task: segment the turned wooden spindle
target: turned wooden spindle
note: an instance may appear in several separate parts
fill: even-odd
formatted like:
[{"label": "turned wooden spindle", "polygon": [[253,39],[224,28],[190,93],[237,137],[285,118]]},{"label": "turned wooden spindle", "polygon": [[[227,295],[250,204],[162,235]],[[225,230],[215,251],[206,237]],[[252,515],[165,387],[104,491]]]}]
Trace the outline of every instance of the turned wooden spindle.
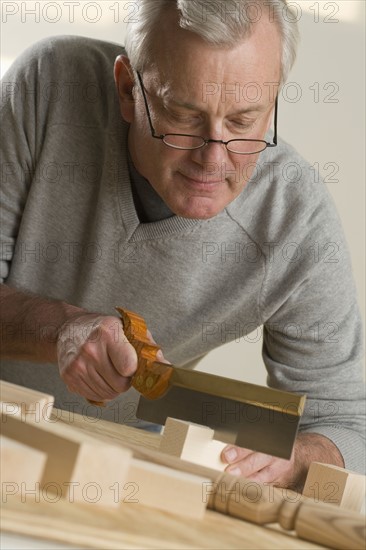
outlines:
[{"label": "turned wooden spindle", "polygon": [[238,478],[234,481],[229,480],[232,476],[226,474],[219,480],[217,492],[209,504],[213,503],[213,509],[224,512],[222,501],[226,501],[226,513],[231,516],[260,524],[278,522],[285,530],[294,530],[299,538],[341,550],[358,549],[365,549],[366,526],[365,517],[360,514],[342,509],[335,506],[319,502],[313,502],[300,496],[295,502],[292,495],[290,500],[286,500],[286,493],[280,489]]},{"label": "turned wooden spindle", "polygon": [[366,521],[364,516],[358,513],[341,509],[334,505],[318,502],[300,501],[296,503],[290,502],[284,502],[279,511],[278,521],[282,527],[288,530],[294,529],[298,537],[303,539],[334,548],[338,550],[347,550],[351,549],[358,550],[364,549],[366,544]]}]

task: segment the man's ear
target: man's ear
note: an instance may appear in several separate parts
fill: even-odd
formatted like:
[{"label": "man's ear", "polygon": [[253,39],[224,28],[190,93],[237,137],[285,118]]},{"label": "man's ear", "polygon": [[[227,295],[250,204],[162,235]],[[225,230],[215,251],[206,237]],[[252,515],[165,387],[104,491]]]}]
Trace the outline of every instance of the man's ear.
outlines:
[{"label": "man's ear", "polygon": [[129,123],[132,123],[134,118],[134,111],[135,105],[133,95],[133,90],[135,83],[132,68],[128,57],[121,55],[116,58],[114,69],[114,77],[118,93],[121,114],[124,120]]}]

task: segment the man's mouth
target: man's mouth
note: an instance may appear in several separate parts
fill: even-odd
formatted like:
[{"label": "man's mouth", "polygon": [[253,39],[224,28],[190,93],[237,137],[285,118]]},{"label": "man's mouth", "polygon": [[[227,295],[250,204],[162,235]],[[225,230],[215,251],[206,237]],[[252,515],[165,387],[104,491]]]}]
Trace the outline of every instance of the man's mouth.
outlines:
[{"label": "man's mouth", "polygon": [[211,179],[207,177],[204,177],[196,175],[187,175],[181,172],[180,173],[180,174],[183,178],[185,182],[189,185],[205,188],[215,187],[223,184],[222,180],[217,180]]}]

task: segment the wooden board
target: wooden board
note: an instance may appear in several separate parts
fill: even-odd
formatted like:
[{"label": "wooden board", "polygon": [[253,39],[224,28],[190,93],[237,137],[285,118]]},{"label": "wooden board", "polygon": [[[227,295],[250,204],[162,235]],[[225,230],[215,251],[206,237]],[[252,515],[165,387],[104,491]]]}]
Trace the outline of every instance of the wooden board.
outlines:
[{"label": "wooden board", "polygon": [[28,417],[36,422],[48,421],[51,416],[53,410],[54,398],[53,396],[28,388],[19,386],[0,379],[0,407],[1,411],[8,415],[21,416],[24,421]]},{"label": "wooden board", "polygon": [[[228,548],[239,549],[270,548],[288,550],[322,548],[317,545],[298,540],[290,533],[283,532],[277,527],[261,527],[207,510],[202,520],[189,520],[174,514],[173,510],[169,513],[146,507],[139,503],[124,506],[122,515],[119,509],[102,508],[96,504],[69,503],[66,498],[50,504],[43,499],[37,504],[31,494],[23,503],[17,496],[9,496],[3,502],[1,510],[2,530],[62,542],[86,548],[120,549],[129,548],[193,549],[202,548],[217,549]],[[159,435],[104,421],[90,423],[80,416],[63,411],[55,410],[51,420],[58,420],[57,425],[68,424],[78,428],[78,433],[94,438],[99,445],[102,441],[114,444],[122,444],[127,441],[141,448],[158,449],[160,442]],[[121,499],[125,500],[131,494],[126,492],[121,494]]]},{"label": "wooden board", "polygon": [[213,439],[215,431],[207,427],[172,418],[168,418],[163,431],[159,449],[163,452],[190,462],[207,466],[208,467],[222,471],[228,466],[222,461],[220,457],[222,451],[227,444]]},{"label": "wooden board", "polygon": [[[28,417],[25,422],[21,416],[6,415],[2,411],[1,416],[2,434],[19,443],[46,454],[47,458],[40,484],[39,491],[49,502],[53,502],[52,494],[60,495],[72,502],[98,502],[103,505],[117,507],[119,503],[110,487],[115,483],[121,483],[125,479],[131,458],[131,452],[119,446],[106,443],[102,444],[88,435],[62,423],[48,421],[34,422]],[[24,484],[20,488],[22,495],[32,490],[32,486],[25,477]]]},{"label": "wooden board", "polygon": [[124,513],[126,506],[136,504],[140,504],[168,512],[173,512],[181,517],[193,519],[202,519],[206,510],[206,503],[202,497],[204,484],[211,481],[207,478],[201,477],[138,459],[132,459],[127,476],[125,485],[131,492],[128,499],[122,499],[121,513]]},{"label": "wooden board", "polygon": [[309,550],[323,547],[297,539],[290,533],[281,532],[277,527],[261,527],[207,510],[204,519],[187,521],[174,514],[148,508],[138,504],[124,507],[123,514],[113,509],[102,509],[97,506],[88,506],[76,503],[71,506],[65,501],[61,500],[51,505],[41,502],[36,505],[29,502],[23,504],[13,497],[3,504],[1,512],[2,530],[66,543],[84,548],[91,548],[107,550],[138,549],[184,549],[197,550],[201,548],[213,550],[232,549],[244,550],[249,549]]},{"label": "wooden board", "polygon": [[303,492],[304,495],[316,501],[320,501],[330,503],[345,509],[360,512],[364,503],[365,495],[365,476],[334,465],[325,464],[313,462],[309,469]]},{"label": "wooden board", "polygon": [[[65,501],[56,502],[51,506],[44,503],[32,503],[30,499],[26,503],[21,503],[13,497],[4,502],[2,526],[8,530],[18,532],[20,523],[27,533],[92,548],[224,548],[291,548],[295,550],[302,548],[321,548],[318,545],[301,541],[290,534],[282,532],[279,527],[261,527],[214,512],[207,511],[202,521],[191,520],[187,529],[187,521],[173,513],[165,513],[146,508],[139,504],[126,506],[124,514],[117,516],[113,509],[103,510],[98,506],[75,503],[71,506]],[[71,417],[69,412],[54,411],[61,425],[63,420],[81,429],[81,433],[88,433],[98,440],[131,445],[134,449],[146,449],[146,455],[155,453],[161,459],[162,454],[150,449],[159,445],[160,436],[103,421],[92,424],[76,414]],[[166,462],[186,464],[192,469],[192,465],[168,456]],[[217,471],[194,465],[200,472],[207,471],[217,475]]]},{"label": "wooden board", "polygon": [[44,499],[51,504],[58,499],[58,493],[71,503],[75,501],[101,504],[109,506],[117,506],[126,499],[126,491],[130,491],[127,503],[139,503],[165,511],[175,510],[180,516],[190,518],[202,518],[207,507],[202,498],[202,487],[209,479],[145,461],[132,459],[132,453],[119,446],[99,442],[83,432],[78,432],[68,425],[50,420],[35,423],[29,416],[2,414],[3,433],[7,433],[9,437],[3,436],[2,456],[1,457],[3,494],[7,495],[18,494],[23,499],[36,492],[36,500]]},{"label": "wooden board", "polygon": [[29,486],[33,486],[41,481],[43,474],[47,458],[46,453],[37,450],[13,440],[3,435],[0,435],[0,466],[1,488],[1,493],[5,492],[18,492],[22,484],[27,482]]}]

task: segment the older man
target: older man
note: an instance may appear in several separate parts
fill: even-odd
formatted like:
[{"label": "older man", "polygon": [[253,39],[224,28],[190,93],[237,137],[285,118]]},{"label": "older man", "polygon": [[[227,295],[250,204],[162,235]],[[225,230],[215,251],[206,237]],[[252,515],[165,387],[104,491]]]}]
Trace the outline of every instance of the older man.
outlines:
[{"label": "older man", "polygon": [[[44,41],[24,53],[4,78],[3,117],[2,280],[3,364],[1,377],[55,394],[57,406],[81,413],[87,400],[112,401],[101,415],[117,422],[133,422],[137,395],[128,385],[137,365],[135,350],[125,340],[120,322],[112,315],[117,304],[144,315],[167,360],[183,366],[224,342],[264,325],[263,355],[272,387],[308,394],[308,405],[291,460],[287,461],[230,445],[223,453],[229,471],[284,486],[302,482],[311,461],[316,460],[362,470],[364,441],[363,436],[360,321],[347,252],[337,216],[324,187],[313,183],[310,167],[289,145],[277,140],[277,98],[294,58],[297,32],[283,1],[208,2],[204,0],[139,0],[138,21],[130,26],[126,43],[127,57],[119,45],[71,36]],[[201,329],[219,324],[222,332]]]}]

